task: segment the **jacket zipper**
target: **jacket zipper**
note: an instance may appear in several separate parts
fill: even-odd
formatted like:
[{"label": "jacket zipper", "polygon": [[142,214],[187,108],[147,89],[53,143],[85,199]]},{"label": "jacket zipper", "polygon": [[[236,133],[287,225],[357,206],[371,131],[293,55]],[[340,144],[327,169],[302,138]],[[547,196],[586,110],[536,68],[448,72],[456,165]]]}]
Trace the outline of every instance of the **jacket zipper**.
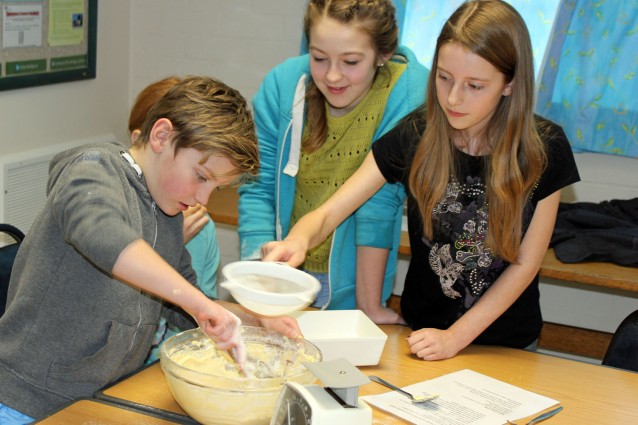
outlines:
[{"label": "jacket zipper", "polygon": [[153,249],[155,249],[158,233],[157,211],[157,207],[155,201],[152,201],[152,208],[154,219],[155,228],[154,231],[154,236],[152,245]]}]

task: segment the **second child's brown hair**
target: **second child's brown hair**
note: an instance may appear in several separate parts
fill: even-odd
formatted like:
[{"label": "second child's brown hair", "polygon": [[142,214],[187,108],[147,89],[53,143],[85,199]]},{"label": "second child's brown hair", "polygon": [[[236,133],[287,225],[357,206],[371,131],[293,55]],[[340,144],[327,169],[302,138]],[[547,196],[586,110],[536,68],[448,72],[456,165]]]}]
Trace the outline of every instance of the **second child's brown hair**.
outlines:
[{"label": "second child's brown hair", "polygon": [[175,76],[170,76],[157,81],[146,86],[137,96],[130,111],[128,123],[128,129],[131,134],[136,131],[140,130],[147,116],[150,109],[156,104],[158,100],[162,98],[167,91],[181,80]]}]

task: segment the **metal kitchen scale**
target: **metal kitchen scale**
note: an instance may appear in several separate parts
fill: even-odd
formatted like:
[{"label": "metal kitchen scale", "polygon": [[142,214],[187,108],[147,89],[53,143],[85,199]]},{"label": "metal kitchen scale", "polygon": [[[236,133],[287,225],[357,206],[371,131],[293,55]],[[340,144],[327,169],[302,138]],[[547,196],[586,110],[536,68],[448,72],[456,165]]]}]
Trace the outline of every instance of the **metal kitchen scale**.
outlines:
[{"label": "metal kitchen scale", "polygon": [[325,362],[303,363],[324,385],[324,387],[315,384],[305,385],[289,382],[284,385],[279,395],[270,425],[367,425],[372,423],[372,411],[369,405],[358,397],[359,387],[370,382],[369,378],[361,372],[353,365],[345,359],[341,358]]}]

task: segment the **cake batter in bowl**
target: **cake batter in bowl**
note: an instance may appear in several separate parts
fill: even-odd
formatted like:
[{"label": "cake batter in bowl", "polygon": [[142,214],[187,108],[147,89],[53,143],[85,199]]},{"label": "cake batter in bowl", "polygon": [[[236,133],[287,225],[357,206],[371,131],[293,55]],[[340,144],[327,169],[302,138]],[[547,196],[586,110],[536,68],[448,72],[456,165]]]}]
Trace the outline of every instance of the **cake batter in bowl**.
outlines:
[{"label": "cake batter in bowl", "polygon": [[301,338],[290,339],[276,332],[257,327],[242,326],[241,333],[246,346],[247,358],[243,373],[227,351],[217,349],[214,342],[199,329],[195,329],[180,333],[165,341],[160,350],[160,363],[172,395],[185,412],[202,424],[232,424],[249,425],[268,424],[280,391],[285,382],[314,383],[317,378],[301,363],[306,362],[318,362],[322,360],[321,352],[315,345]]}]

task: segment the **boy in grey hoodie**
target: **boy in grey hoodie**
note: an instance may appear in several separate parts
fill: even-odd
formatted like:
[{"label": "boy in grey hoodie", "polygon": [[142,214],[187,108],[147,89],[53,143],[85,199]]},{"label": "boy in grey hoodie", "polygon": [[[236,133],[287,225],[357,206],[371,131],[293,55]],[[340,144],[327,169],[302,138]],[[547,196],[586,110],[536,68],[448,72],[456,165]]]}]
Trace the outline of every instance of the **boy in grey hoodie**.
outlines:
[{"label": "boy in grey hoodie", "polygon": [[183,210],[198,203],[205,205],[212,190],[257,173],[259,161],[253,121],[244,99],[237,91],[214,79],[205,77],[188,77],[173,87],[149,112],[136,145],[131,148],[118,143],[104,143],[84,146],[60,153],[51,161],[46,204],[34,222],[16,258],[9,289],[6,312],[0,319],[0,419],[5,412],[36,418],[51,413],[73,399],[92,396],[96,391],[142,366],[151,344],[165,300],[177,306],[165,307],[173,324],[184,329],[198,326],[224,349],[236,349],[240,358],[243,347],[239,333],[239,323],[268,327],[291,337],[299,336],[298,324],[291,317],[269,318],[251,316],[235,304],[210,301],[196,286],[196,277],[182,239]]}]

